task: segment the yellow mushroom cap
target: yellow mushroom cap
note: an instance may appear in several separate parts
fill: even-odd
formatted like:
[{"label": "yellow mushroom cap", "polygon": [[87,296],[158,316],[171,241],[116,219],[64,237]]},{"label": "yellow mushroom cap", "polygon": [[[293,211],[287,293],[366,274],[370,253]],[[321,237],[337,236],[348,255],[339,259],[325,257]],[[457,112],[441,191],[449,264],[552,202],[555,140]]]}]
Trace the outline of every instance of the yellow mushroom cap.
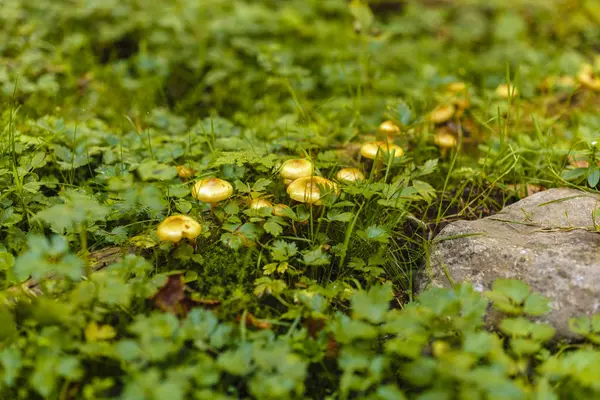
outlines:
[{"label": "yellow mushroom cap", "polygon": [[378,131],[387,135],[394,135],[400,133],[401,131],[400,127],[390,120],[386,120],[379,125],[378,130]]},{"label": "yellow mushroom cap", "polygon": [[321,204],[320,200],[326,193],[322,194],[319,186],[328,188],[331,191],[339,192],[338,186],[333,182],[325,178],[317,176],[311,177],[304,177],[296,179],[288,186],[287,191],[288,194],[293,200],[304,203],[319,205]]},{"label": "yellow mushroom cap", "polygon": [[377,142],[368,142],[362,145],[360,151],[361,156],[373,160],[377,157],[383,157],[393,153],[395,158],[401,157],[404,153],[403,149],[399,146],[388,142],[379,141]]},{"label": "yellow mushroom cap", "polygon": [[232,195],[233,191],[232,185],[226,181],[215,177],[209,178],[198,181],[192,188],[192,193],[193,197],[203,202],[212,203],[216,203],[226,199]]},{"label": "yellow mushroom cap", "polygon": [[432,122],[436,124],[441,124],[446,122],[451,119],[454,115],[456,110],[454,105],[440,105],[431,112],[429,117]]},{"label": "yellow mushroom cap", "polygon": [[516,87],[512,85],[504,84],[505,83],[498,85],[498,86],[495,91],[495,92],[498,97],[507,98],[517,96],[519,93]]},{"label": "yellow mushroom cap", "polygon": [[466,87],[467,87],[465,83],[463,82],[452,82],[447,85],[447,90],[452,93],[459,93],[465,91]]},{"label": "yellow mushroom cap", "polygon": [[178,243],[184,238],[192,240],[199,236],[202,230],[202,226],[197,221],[190,217],[185,215],[174,215],[167,218],[159,224],[156,231],[157,235],[161,241],[169,241],[174,243]]},{"label": "yellow mushroom cap", "polygon": [[355,168],[341,168],[336,175],[336,178],[340,181],[346,182],[350,182],[361,181],[365,179],[364,175],[359,169]]},{"label": "yellow mushroom cap", "polygon": [[261,198],[255,198],[257,199],[253,199],[250,203],[250,208],[256,210],[263,208],[269,207],[273,207],[273,204],[269,201],[265,199]]},{"label": "yellow mushroom cap", "polygon": [[285,180],[293,180],[297,179],[301,177],[311,176],[313,173],[313,164],[309,160],[303,159],[293,159],[287,161],[282,164],[280,171],[280,176]]},{"label": "yellow mushroom cap", "polygon": [[290,207],[284,204],[277,204],[273,206],[273,215],[277,216],[282,217],[286,216],[285,210],[290,209]]},{"label": "yellow mushroom cap", "polygon": [[185,179],[191,178],[194,174],[196,172],[192,169],[188,167],[181,165],[177,166],[176,165],[177,174],[180,178]]},{"label": "yellow mushroom cap", "polygon": [[436,132],[434,139],[435,144],[444,149],[447,148],[451,148],[456,146],[457,144],[457,140],[454,135],[444,130],[443,130]]},{"label": "yellow mushroom cap", "polygon": [[588,64],[584,64],[580,70],[577,76],[577,80],[585,87],[594,91],[600,91],[600,79],[594,77],[593,69],[592,65]]}]

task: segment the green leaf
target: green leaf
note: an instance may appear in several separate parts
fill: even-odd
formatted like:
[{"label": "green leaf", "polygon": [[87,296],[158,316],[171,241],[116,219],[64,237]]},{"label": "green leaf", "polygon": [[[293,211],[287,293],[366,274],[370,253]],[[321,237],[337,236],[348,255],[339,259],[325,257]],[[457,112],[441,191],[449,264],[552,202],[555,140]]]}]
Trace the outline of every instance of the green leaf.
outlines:
[{"label": "green leaf", "polygon": [[351,221],[355,215],[351,212],[341,212],[340,210],[336,209],[331,209],[327,214],[327,219],[331,220],[329,221],[347,222]]},{"label": "green leaf", "polygon": [[351,299],[352,309],[352,314],[354,318],[364,319],[373,323],[382,323],[389,308],[389,304],[393,297],[392,288],[390,282],[382,285],[374,285],[368,292],[360,291],[353,295]]},{"label": "green leaf", "polygon": [[238,376],[244,376],[249,374],[253,370],[252,361],[252,347],[248,343],[247,345],[243,345],[239,348],[235,350],[230,350],[223,353],[217,358],[217,364],[221,369],[230,374]]},{"label": "green leaf", "polygon": [[383,226],[375,225],[371,225],[365,230],[361,230],[357,231],[357,235],[363,239],[369,241],[373,241],[385,244],[389,242],[390,235],[387,231]]},{"label": "green leaf", "polygon": [[14,264],[15,260],[13,255],[5,251],[0,251],[0,271],[5,271],[11,269]]},{"label": "green leaf", "polygon": [[530,291],[529,286],[525,283],[521,281],[513,279],[497,279],[492,285],[492,290],[503,294],[511,300],[518,305],[522,304],[529,295]]},{"label": "green leaf", "polygon": [[600,169],[599,167],[594,165],[590,167],[590,169],[588,173],[587,181],[590,187],[596,187],[598,183],[600,180]]},{"label": "green leaf", "polygon": [[275,240],[271,247],[271,257],[276,261],[287,261],[298,253],[298,249],[296,244],[292,242],[287,242],[283,240]]},{"label": "green leaf", "polygon": [[317,266],[328,265],[330,262],[330,257],[328,253],[323,253],[322,249],[319,247],[313,250],[308,250],[303,252],[303,260],[304,264],[311,266]]},{"label": "green leaf", "polygon": [[0,364],[2,367],[2,371],[0,374],[3,383],[11,388],[15,384],[17,379],[19,375],[19,372],[23,365],[22,355],[19,349],[15,347],[8,347],[0,350]]},{"label": "green leaf", "polygon": [[349,7],[351,13],[355,19],[360,25],[363,30],[368,31],[371,27],[373,23],[374,19],[373,13],[368,6],[359,0],[351,0]]},{"label": "green leaf", "polygon": [[14,337],[18,333],[16,321],[14,316],[10,309],[0,304],[0,341]]},{"label": "green leaf", "polygon": [[283,231],[283,228],[272,218],[271,218],[266,222],[265,223],[263,227],[264,227],[265,231],[275,237],[279,236]]},{"label": "green leaf", "polygon": [[413,113],[411,109],[407,104],[407,103],[402,100],[398,100],[396,108],[397,116],[398,119],[403,126],[406,126],[410,124],[414,118]]},{"label": "green leaf", "polygon": [[141,163],[138,167],[137,170],[141,180],[146,181],[156,180],[163,181],[173,179],[177,176],[177,171],[175,167],[170,165],[162,164],[152,160]]},{"label": "green leaf", "polygon": [[536,294],[530,294],[525,301],[523,311],[527,314],[534,316],[539,316],[543,315],[547,313],[551,310],[550,304],[550,300],[540,295]]},{"label": "green leaf", "polygon": [[254,184],[252,187],[252,191],[257,192],[262,192],[266,190],[266,188],[273,182],[269,179],[261,178],[259,178]]}]

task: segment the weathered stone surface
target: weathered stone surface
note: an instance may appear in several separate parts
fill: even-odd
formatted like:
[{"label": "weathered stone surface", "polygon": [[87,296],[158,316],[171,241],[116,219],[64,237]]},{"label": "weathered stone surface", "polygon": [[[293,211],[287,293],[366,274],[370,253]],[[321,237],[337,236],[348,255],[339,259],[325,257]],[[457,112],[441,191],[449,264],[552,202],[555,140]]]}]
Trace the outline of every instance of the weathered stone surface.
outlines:
[{"label": "weathered stone surface", "polygon": [[571,337],[567,323],[570,317],[600,313],[600,235],[594,228],[593,211],[600,207],[600,196],[565,188],[560,188],[537,193],[505,208],[499,213],[493,216],[473,221],[457,221],[445,227],[434,241],[430,259],[432,269],[424,272],[417,285],[423,288],[430,284],[436,286],[449,286],[448,273],[454,282],[469,281],[478,290],[482,291],[490,288],[493,281],[499,278],[519,279],[529,284],[533,290],[551,299],[552,310],[548,316],[541,319],[552,324],[560,337]]}]

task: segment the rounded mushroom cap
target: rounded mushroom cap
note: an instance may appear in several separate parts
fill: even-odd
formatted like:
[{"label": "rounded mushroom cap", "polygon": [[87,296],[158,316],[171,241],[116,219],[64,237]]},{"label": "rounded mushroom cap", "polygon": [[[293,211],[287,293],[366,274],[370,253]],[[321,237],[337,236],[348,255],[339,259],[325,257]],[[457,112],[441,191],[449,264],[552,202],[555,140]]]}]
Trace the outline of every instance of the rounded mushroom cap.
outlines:
[{"label": "rounded mushroom cap", "polygon": [[265,199],[261,198],[255,198],[257,199],[253,199],[250,203],[250,209],[258,210],[259,209],[269,207],[273,207],[273,204],[269,201]]},{"label": "rounded mushroom cap", "polygon": [[600,91],[600,79],[594,77],[594,73],[592,65],[588,64],[584,64],[581,68],[577,76],[577,80],[585,87],[594,91]]},{"label": "rounded mushroom cap", "polygon": [[284,204],[277,204],[273,206],[273,215],[281,217],[284,217],[288,215],[285,212],[285,210],[290,209],[290,207]]},{"label": "rounded mushroom cap", "polygon": [[457,140],[454,135],[453,135],[445,130],[441,130],[437,132],[436,133],[434,139],[435,144],[444,149],[447,148],[451,148],[456,146],[457,144]]},{"label": "rounded mushroom cap", "polygon": [[341,168],[336,175],[337,179],[344,182],[350,182],[361,181],[365,179],[364,175],[359,169],[355,168]]},{"label": "rounded mushroom cap", "polygon": [[431,112],[429,117],[432,122],[436,124],[441,124],[446,122],[451,119],[454,115],[456,110],[454,105],[440,105]]},{"label": "rounded mushroom cap", "polygon": [[460,81],[458,82],[453,82],[448,84],[447,86],[447,90],[452,93],[459,93],[465,91],[466,87],[467,87],[465,83]]},{"label": "rounded mushroom cap", "polygon": [[313,164],[309,160],[303,159],[294,159],[286,161],[282,165],[280,171],[280,176],[285,180],[294,180],[302,177],[311,176],[313,173]]},{"label": "rounded mushroom cap", "polygon": [[378,130],[378,131],[387,135],[394,135],[400,133],[401,131],[400,127],[390,120],[386,120],[379,125]]},{"label": "rounded mushroom cap", "polygon": [[332,191],[339,192],[338,186],[333,182],[325,178],[317,176],[311,177],[304,177],[296,179],[288,186],[287,191],[288,195],[294,200],[303,203],[319,205],[321,204],[320,200],[326,193],[322,194],[319,186],[326,188],[326,192]]},{"label": "rounded mushroom cap", "polygon": [[185,179],[191,178],[194,174],[196,172],[192,169],[188,167],[181,165],[177,166],[176,165],[177,174],[180,178]]},{"label": "rounded mushroom cap", "polygon": [[373,160],[378,157],[380,158],[386,155],[393,153],[395,158],[401,157],[404,153],[403,149],[399,146],[388,142],[379,141],[377,142],[368,142],[362,145],[360,151],[361,156]]},{"label": "rounded mushroom cap", "polygon": [[161,241],[169,241],[174,243],[178,243],[184,238],[192,240],[199,236],[202,230],[202,226],[197,221],[190,217],[185,215],[174,215],[169,217],[168,217],[159,224],[156,231],[157,235]]},{"label": "rounded mushroom cap", "polygon": [[198,200],[209,203],[216,203],[226,199],[233,194],[233,186],[228,182],[218,178],[209,178],[198,181],[192,188],[192,196]]},{"label": "rounded mushroom cap", "polygon": [[516,87],[512,85],[504,84],[505,83],[498,85],[498,86],[495,91],[495,92],[498,97],[505,98],[513,97],[518,95],[519,93]]}]

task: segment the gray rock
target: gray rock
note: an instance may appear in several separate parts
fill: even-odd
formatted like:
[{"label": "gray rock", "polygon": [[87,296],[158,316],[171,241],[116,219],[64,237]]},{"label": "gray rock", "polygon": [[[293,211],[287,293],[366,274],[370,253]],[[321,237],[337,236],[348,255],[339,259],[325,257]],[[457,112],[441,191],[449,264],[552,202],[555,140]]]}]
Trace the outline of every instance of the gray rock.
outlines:
[{"label": "gray rock", "polygon": [[594,210],[600,207],[600,197],[589,193],[563,188],[539,192],[505,208],[498,214],[475,221],[457,221],[446,226],[434,240],[430,258],[431,268],[423,273],[416,286],[423,288],[428,285],[447,287],[451,285],[448,274],[454,282],[469,281],[479,292],[489,289],[494,280],[501,278],[519,279],[529,284],[532,290],[551,299],[552,311],[540,320],[553,324],[559,337],[566,338],[573,337],[568,328],[568,320],[572,317],[600,313],[600,234],[596,232],[593,216]]}]

